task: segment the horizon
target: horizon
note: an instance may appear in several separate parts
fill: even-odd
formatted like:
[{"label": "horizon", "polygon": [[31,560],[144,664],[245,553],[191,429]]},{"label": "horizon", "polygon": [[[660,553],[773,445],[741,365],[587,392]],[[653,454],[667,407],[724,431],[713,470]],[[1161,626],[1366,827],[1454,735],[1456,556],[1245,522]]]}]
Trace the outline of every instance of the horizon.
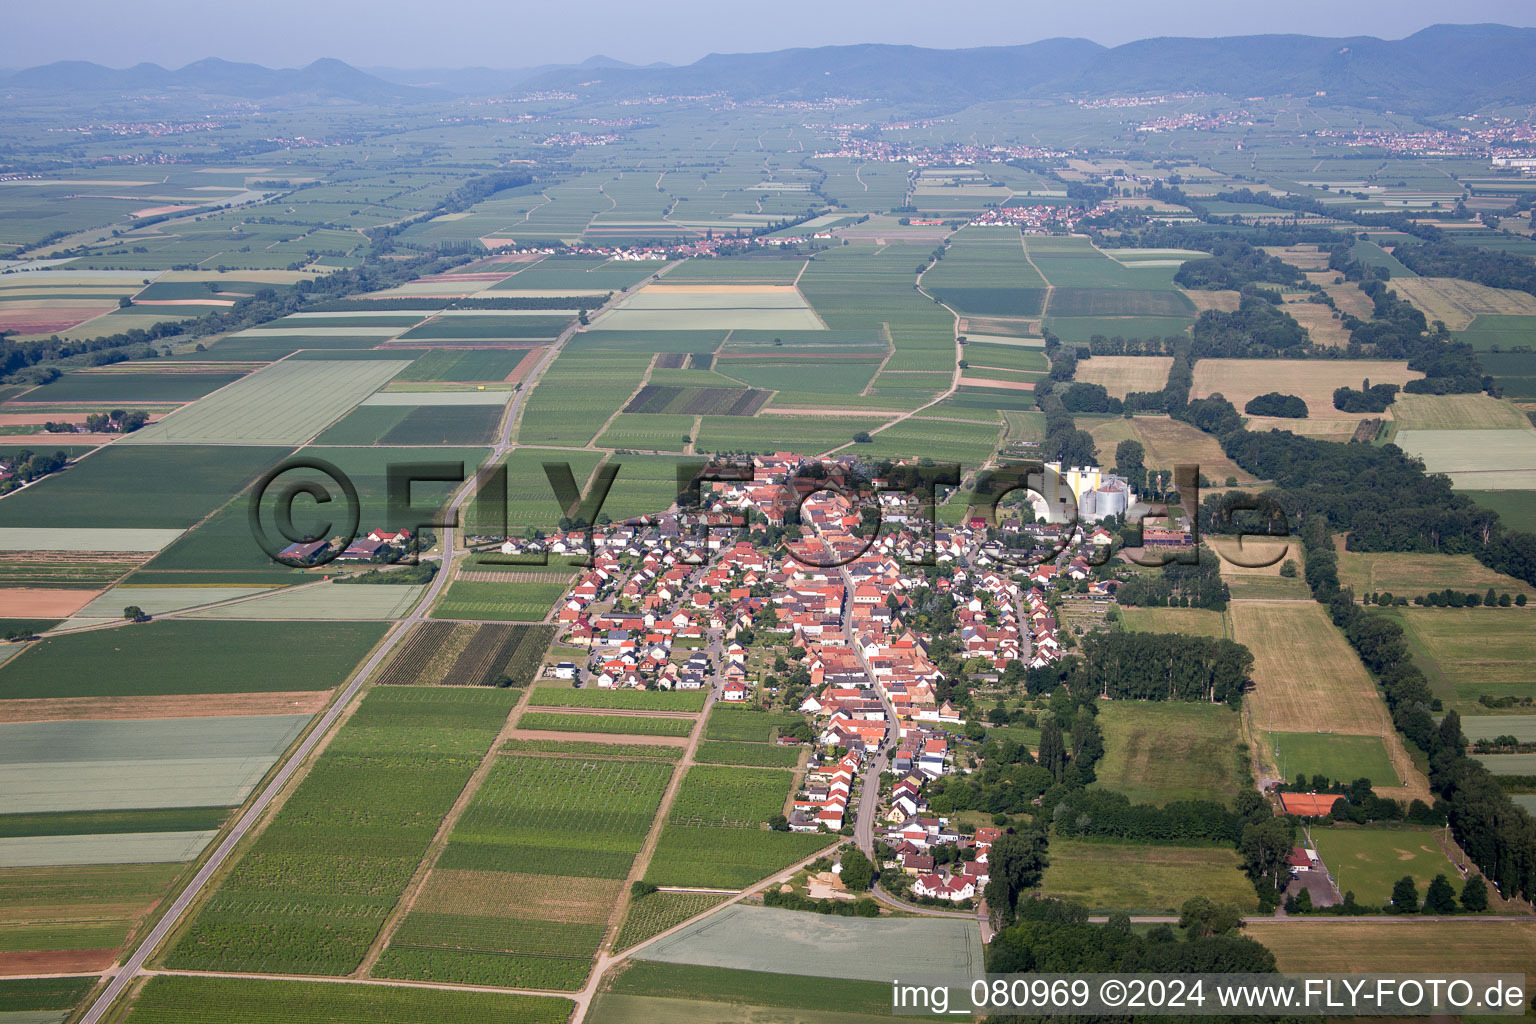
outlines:
[{"label": "horizon", "polygon": [[[926,8],[912,0],[899,0],[895,6],[845,5],[830,13],[803,0],[791,0],[772,24],[747,23],[695,8],[688,0],[663,0],[649,26],[605,17],[616,9],[610,0],[589,0],[554,11],[517,11],[518,37],[503,39],[496,30],[507,12],[486,0],[460,0],[427,16],[409,5],[339,3],[317,10],[290,0],[277,2],[260,24],[210,24],[205,9],[186,0],[150,0],[129,10],[95,0],[66,8],[34,8],[11,12],[12,29],[0,43],[0,68],[16,70],[64,61],[86,61],[120,69],[150,62],[172,70],[207,58],[293,69],[330,56],[356,67],[407,71],[483,69],[513,70],[542,65],[578,65],[599,56],[633,65],[687,66],[707,56],[771,52],[788,49],[884,44],[943,50],[973,48],[975,26],[985,23],[993,46],[1014,46],[1061,38],[1086,39],[1108,48],[1155,38],[1202,38],[1294,34],[1297,25],[1317,23],[1313,37],[1401,39],[1437,24],[1495,24],[1513,28],[1536,27],[1536,8],[1509,0],[1467,0],[1450,22],[1443,6],[1427,0],[1367,0],[1342,11],[1326,0],[1303,0],[1284,10],[1252,10],[1201,0],[1170,11],[1119,0],[1100,5],[1091,19],[1074,12],[1017,10],[1013,5],[987,0],[962,24],[930,25]],[[510,61],[502,58],[525,44],[529,34],[539,39],[541,60]],[[813,45],[803,41],[808,17],[819,25]],[[480,22],[490,29],[466,39],[461,29]],[[296,40],[292,31],[295,17],[313,27]],[[575,22],[589,29],[575,35],[567,28]]]}]

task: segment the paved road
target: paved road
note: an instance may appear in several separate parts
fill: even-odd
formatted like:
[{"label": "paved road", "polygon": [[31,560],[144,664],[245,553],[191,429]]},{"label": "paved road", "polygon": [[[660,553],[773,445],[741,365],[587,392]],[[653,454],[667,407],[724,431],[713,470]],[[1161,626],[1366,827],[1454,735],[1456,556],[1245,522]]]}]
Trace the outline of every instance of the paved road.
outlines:
[{"label": "paved road", "polygon": [[[144,938],[81,1019],[80,1024],[98,1024],[125,989],[144,972],[144,965],[171,932],[179,926],[190,907],[228,860],[236,847],[248,834],[305,760],[322,742],[356,694],[386,660],[413,625],[422,621],[450,578],[455,550],[455,527],[443,527],[438,530],[442,545],[441,568],[414,610],[392,628],[381,645],[371,655],[257,797],[148,934]],[[512,434],[523,403],[537,380],[579,325],[573,324],[551,345],[523,388],[515,392],[488,463],[494,464],[504,458],[512,446]],[[473,476],[460,487],[449,506],[449,521],[453,520],[475,492]],[[616,294],[609,306],[621,297]]]}]

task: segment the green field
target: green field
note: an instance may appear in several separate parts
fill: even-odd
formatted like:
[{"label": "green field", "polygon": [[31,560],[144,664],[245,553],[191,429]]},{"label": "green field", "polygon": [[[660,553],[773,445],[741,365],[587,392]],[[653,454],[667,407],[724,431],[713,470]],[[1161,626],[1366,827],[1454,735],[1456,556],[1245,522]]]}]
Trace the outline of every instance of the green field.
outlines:
[{"label": "green field", "polygon": [[1536,688],[1529,671],[1530,609],[1510,608],[1427,608],[1409,607],[1377,611],[1394,617],[1405,627],[1409,648],[1437,696],[1448,702],[1460,702],[1459,710],[1476,710],[1478,696],[1536,696]]},{"label": "green field", "polygon": [[640,1019],[661,1024],[746,1024],[795,1021],[799,1024],[862,1024],[891,1019],[889,983],[654,962],[631,961],[615,979],[612,987],[595,1000],[589,1018],[601,1024],[627,1024]]},{"label": "green field", "polygon": [[[0,667],[0,699],[19,698],[231,693],[329,689],[340,684],[386,631],[383,623],[342,622],[163,621],[40,640]],[[295,659],[295,649],[305,652]]]},{"label": "green field", "polygon": [[83,999],[95,985],[96,978],[53,978],[49,979],[20,979],[0,980],[0,1013],[18,1013],[24,1011],[55,1010],[68,1010]]},{"label": "green field", "polygon": [[1053,837],[1050,843],[1050,862],[1041,887],[1042,894],[1086,904],[1090,909],[1154,913],[1172,913],[1192,896],[1200,895],[1250,913],[1258,904],[1254,888],[1242,871],[1237,853],[1229,847],[1177,847],[1070,840]]},{"label": "green field", "polygon": [[621,736],[611,742],[582,740],[553,740],[520,738],[507,741],[503,748],[508,752],[545,753],[670,761],[680,761],[685,748],[679,745],[626,744]]},{"label": "green field", "polygon": [[1458,492],[1472,499],[1479,505],[1497,512],[1501,522],[1506,528],[1525,532],[1536,532],[1536,493],[1529,491],[1464,491]]},{"label": "green field", "polygon": [[694,887],[743,888],[835,842],[835,836],[767,831],[765,821],[782,811],[790,790],[790,773],[776,770],[699,765],[690,769],[677,795],[645,879],[652,884]]},{"label": "green field", "polygon": [[799,764],[801,750],[800,746],[782,747],[773,744],[706,740],[699,745],[695,758],[699,763],[763,767],[792,768]]},{"label": "green field", "polygon": [[105,404],[131,404],[135,402],[185,402],[195,400],[238,379],[239,373],[198,373],[108,372],[70,372],[51,383],[34,389],[13,400],[19,403],[80,402],[96,401]]},{"label": "green field", "polygon": [[460,687],[380,687],[370,691],[277,814],[244,853],[165,959],[169,967],[311,974],[345,974],[355,969],[408,883],[434,834],[518,699],[518,691]]},{"label": "green field", "polygon": [[573,1008],[569,999],[499,993],[448,991],[394,986],[193,977],[152,977],[125,1019],[133,1024],[226,1024],[237,1020],[249,1024],[421,1024],[427,1020],[443,1024],[470,1024],[490,1016],[502,1024],[565,1024]]},{"label": "green field", "polygon": [[564,714],[552,712],[528,711],[521,716],[518,722],[519,729],[683,737],[690,735],[695,723],[694,718],[652,717],[636,715]]},{"label": "green field", "polygon": [[1103,704],[1098,719],[1105,741],[1105,756],[1095,767],[1098,786],[1125,794],[1134,803],[1164,804],[1180,800],[1212,800],[1229,804],[1244,783],[1241,767],[1238,715],[1223,705],[1116,701]]},{"label": "green field", "polygon": [[711,711],[706,727],[705,738],[711,740],[733,740],[765,743],[774,740],[779,730],[805,722],[804,717],[798,714],[768,712],[752,707],[738,707],[717,703]]},{"label": "green field", "polygon": [[115,948],[123,944],[141,916],[149,911],[186,868],[181,863],[148,863],[0,868],[0,953],[36,950],[75,950]]},{"label": "green field", "polygon": [[1288,781],[1304,774],[1309,780],[1315,775],[1321,775],[1337,782],[1347,783],[1359,778],[1369,778],[1373,785],[1387,787],[1400,786],[1402,780],[1392,763],[1380,738],[1372,736],[1343,735],[1327,733],[1274,732],[1269,734],[1277,765]]},{"label": "green field", "polygon": [[1223,613],[1205,609],[1120,607],[1119,612],[1125,628],[1138,631],[1175,633],[1223,638],[1229,636]]},{"label": "green field", "polygon": [[461,578],[453,581],[432,611],[433,618],[517,621],[541,621],[567,590],[566,582],[479,582]]},{"label": "green field", "polygon": [[1393,884],[1404,875],[1413,875],[1421,900],[1435,874],[1444,874],[1455,883],[1458,873],[1441,850],[1433,830],[1391,826],[1353,826],[1338,825],[1328,828],[1312,828],[1311,834],[1315,847],[1341,892],[1353,891],[1359,904],[1370,907],[1380,907],[1390,899]]},{"label": "green field", "polygon": [[605,708],[628,710],[680,711],[701,711],[706,698],[704,692],[664,691],[575,689],[550,686],[539,686],[534,689],[529,701],[530,707],[560,707]]},{"label": "green field", "polygon": [[502,755],[458,822],[421,895],[393,937],[375,971],[380,976],[551,989],[578,989],[585,980],[621,883],[651,824],[672,768],[659,762]]},{"label": "green field", "polygon": [[614,943],[615,952],[625,950],[716,906],[729,897],[721,893],[673,892],[656,891],[631,901],[622,927]]}]

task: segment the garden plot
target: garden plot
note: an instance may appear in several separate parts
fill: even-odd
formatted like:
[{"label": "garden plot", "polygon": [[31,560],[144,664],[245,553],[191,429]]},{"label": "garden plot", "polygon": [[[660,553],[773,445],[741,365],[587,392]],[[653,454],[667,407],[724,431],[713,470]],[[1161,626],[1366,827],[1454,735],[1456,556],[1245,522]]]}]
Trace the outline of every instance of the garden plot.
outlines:
[{"label": "garden plot", "polygon": [[1394,439],[1395,443],[1407,453],[1423,459],[1427,472],[1448,474],[1456,488],[1536,490],[1536,430],[1469,430],[1399,430]]},{"label": "garden plot", "polygon": [[637,959],[812,976],[887,981],[894,977],[927,972],[973,977],[983,972],[983,945],[975,920],[930,918],[876,919],[843,918],[762,907],[732,905],[636,953]]},{"label": "garden plot", "polygon": [[382,386],[409,365],[409,360],[382,359],[378,360],[294,360],[277,363],[255,373],[120,440],[118,444],[230,444],[303,443]]},{"label": "garden plot", "polygon": [[217,834],[216,830],[89,835],[35,836],[0,838],[0,868],[50,866],[77,864],[113,864],[185,862],[195,859]]},{"label": "garden plot", "polygon": [[258,716],[20,723],[0,725],[0,813],[168,807],[207,807],[239,804],[311,718],[307,715]]},{"label": "garden plot", "polygon": [[221,619],[284,619],[305,620],[394,619],[405,615],[425,591],[427,587],[407,585],[326,584],[319,586],[284,591],[256,599],[187,613],[189,618]]},{"label": "garden plot", "polygon": [[736,329],[757,330],[819,330],[825,327],[797,289],[791,286],[771,285],[652,285],[642,289],[596,319],[593,324],[593,330],[663,330],[667,331]]}]

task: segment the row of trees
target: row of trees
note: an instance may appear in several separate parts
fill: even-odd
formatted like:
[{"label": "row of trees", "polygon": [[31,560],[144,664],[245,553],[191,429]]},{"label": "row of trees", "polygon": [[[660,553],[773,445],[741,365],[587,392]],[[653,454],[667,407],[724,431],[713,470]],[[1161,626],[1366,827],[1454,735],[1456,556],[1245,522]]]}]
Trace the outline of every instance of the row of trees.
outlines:
[{"label": "row of trees", "polygon": [[1244,645],[1224,638],[1125,631],[1093,631],[1081,639],[1087,682],[1097,694],[1115,699],[1205,701],[1237,704],[1250,681],[1254,655]]}]

